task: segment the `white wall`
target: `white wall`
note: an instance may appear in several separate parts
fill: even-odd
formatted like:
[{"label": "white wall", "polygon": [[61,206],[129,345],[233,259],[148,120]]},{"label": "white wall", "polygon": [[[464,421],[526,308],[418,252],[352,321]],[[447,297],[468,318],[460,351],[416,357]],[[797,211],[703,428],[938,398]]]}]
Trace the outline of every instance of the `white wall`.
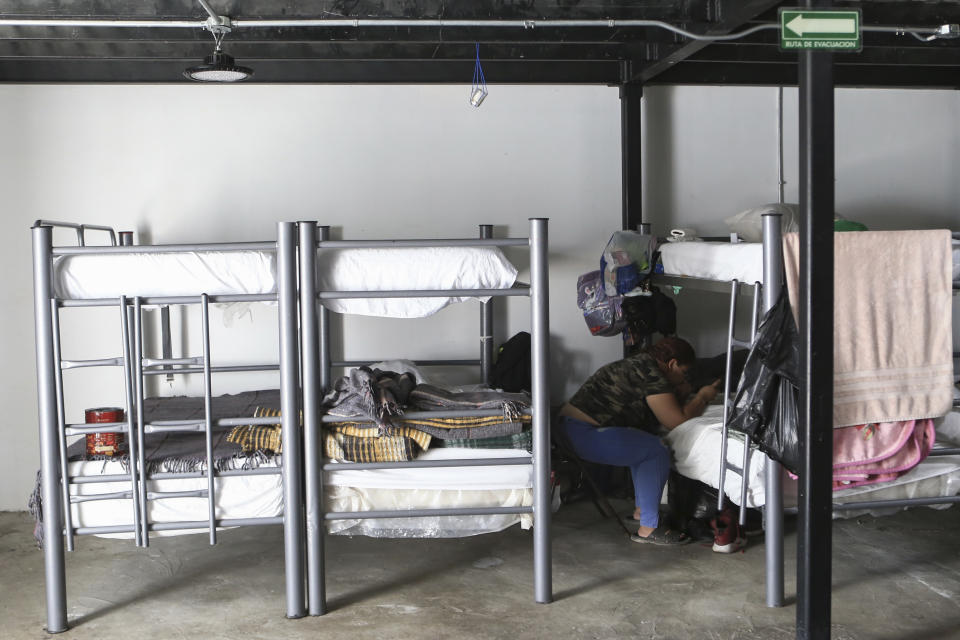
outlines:
[{"label": "white wall", "polygon": [[[2,254],[2,361],[0,400],[8,409],[0,431],[11,465],[0,470],[0,509],[24,509],[38,467],[29,227],[36,218],[105,224],[138,232],[141,240],[161,243],[274,239],[277,221],[308,219],[332,225],[334,235],[350,238],[474,236],[480,223],[494,223],[498,235],[527,236],[527,217],[550,217],[552,367],[554,402],[559,402],[596,367],[620,354],[617,340],[590,338],[575,303],[576,276],[594,267],[605,240],[621,221],[618,91],[604,87],[494,87],[481,109],[469,107],[466,87],[280,86],[6,86],[0,86],[0,191],[9,246]],[[476,357],[479,345],[477,304],[448,308],[427,321],[401,321],[384,330],[375,320],[353,319],[343,327],[349,358],[439,356]],[[268,358],[276,343],[275,312],[258,305],[227,329],[214,320],[230,343],[214,353],[215,362]],[[119,338],[101,328],[117,324],[116,312],[104,312],[83,324],[64,326],[65,356],[119,355]],[[67,387],[67,421],[82,422],[82,408],[122,403],[122,389],[117,372],[109,372]],[[530,325],[526,300],[508,300],[507,325],[498,332],[497,342]],[[217,382],[215,393],[261,386],[261,379],[242,376]],[[194,335],[175,340],[178,352],[200,353]],[[525,252],[510,252],[522,270],[527,267]],[[182,381],[162,390],[167,393],[184,392]]]},{"label": "white wall", "polygon": [[[27,229],[38,218],[101,223],[137,231],[144,242],[255,240],[274,238],[276,221],[310,219],[334,226],[334,234],[352,238],[474,235],[478,223],[495,223],[498,233],[526,235],[528,216],[550,216],[551,306],[553,400],[560,403],[595,367],[620,355],[619,339],[588,336],[574,298],[576,275],[594,268],[606,239],[620,223],[619,103],[616,89],[597,87],[495,87],[480,110],[466,106],[466,87],[280,86],[28,86],[0,85],[0,187],[9,245],[1,255],[3,297],[0,396],[7,413],[1,432],[12,465],[0,470],[0,509],[23,509],[38,464],[29,240]],[[704,234],[725,234],[722,218],[777,198],[775,88],[656,87],[646,90],[644,215],[661,231],[677,225],[697,227]],[[960,226],[957,170],[960,165],[960,107],[955,92],[842,90],[837,92],[837,211],[878,229]],[[343,329],[350,358],[473,354],[475,347],[476,305],[445,309],[433,319],[402,324],[402,336],[378,331],[375,321],[353,318]],[[689,293],[680,295],[680,331],[703,353],[719,352],[727,302],[720,296],[698,298]],[[258,306],[221,331],[234,342],[213,355],[219,361],[266,356],[277,340],[272,311]],[[117,319],[109,313],[64,332],[71,357],[120,352],[113,333],[99,330]],[[82,421],[82,408],[121,402],[118,376],[106,374],[74,387],[67,396],[68,421]],[[787,201],[797,200],[797,133],[796,90],[785,91]],[[498,342],[527,325],[525,301],[511,301]],[[221,381],[214,391],[227,392],[261,385],[260,378]],[[178,351],[196,354],[195,336],[176,340]],[[182,382],[162,391],[183,392]]]}]

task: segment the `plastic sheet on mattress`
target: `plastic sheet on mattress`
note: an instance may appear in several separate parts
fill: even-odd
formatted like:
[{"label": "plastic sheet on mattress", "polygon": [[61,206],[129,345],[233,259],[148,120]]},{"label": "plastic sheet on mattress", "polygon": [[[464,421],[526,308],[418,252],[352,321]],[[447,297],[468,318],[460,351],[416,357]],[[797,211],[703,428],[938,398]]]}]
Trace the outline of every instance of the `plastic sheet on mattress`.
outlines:
[{"label": "plastic sheet on mattress", "polygon": [[[325,490],[325,511],[347,512],[377,510],[432,509],[459,507],[515,507],[532,505],[533,495],[531,489],[477,490],[473,491],[424,489],[383,489],[328,486]],[[435,538],[464,537],[503,530],[517,523],[524,529],[531,528],[532,514],[494,514],[489,515],[354,519],[327,521],[327,532],[335,534],[396,538]]]}]

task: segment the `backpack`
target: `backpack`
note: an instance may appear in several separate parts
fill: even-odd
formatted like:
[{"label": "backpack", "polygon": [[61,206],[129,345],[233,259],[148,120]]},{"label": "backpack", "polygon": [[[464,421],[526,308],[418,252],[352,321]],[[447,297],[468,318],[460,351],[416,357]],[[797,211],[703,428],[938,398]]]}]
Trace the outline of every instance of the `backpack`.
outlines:
[{"label": "backpack", "polygon": [[508,392],[531,391],[531,361],[530,357],[531,337],[527,331],[521,331],[513,336],[501,345],[491,373],[491,386]]}]

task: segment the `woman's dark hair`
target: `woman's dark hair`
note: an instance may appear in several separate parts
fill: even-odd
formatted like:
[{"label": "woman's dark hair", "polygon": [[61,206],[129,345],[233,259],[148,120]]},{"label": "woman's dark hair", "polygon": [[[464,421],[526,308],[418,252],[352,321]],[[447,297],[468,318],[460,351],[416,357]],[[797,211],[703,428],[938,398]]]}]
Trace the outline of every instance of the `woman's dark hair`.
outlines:
[{"label": "woman's dark hair", "polygon": [[680,366],[689,366],[695,364],[696,358],[694,350],[690,344],[684,340],[675,336],[667,336],[660,339],[646,350],[646,353],[653,357],[657,362],[666,363],[675,358]]}]

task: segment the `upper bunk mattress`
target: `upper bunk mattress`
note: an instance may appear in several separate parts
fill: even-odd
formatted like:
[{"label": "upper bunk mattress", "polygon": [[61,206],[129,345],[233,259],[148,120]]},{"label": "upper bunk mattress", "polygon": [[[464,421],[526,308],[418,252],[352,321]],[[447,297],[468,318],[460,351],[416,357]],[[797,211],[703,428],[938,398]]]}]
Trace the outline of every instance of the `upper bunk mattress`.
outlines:
[{"label": "upper bunk mattress", "polygon": [[[659,245],[664,274],[727,281],[735,279],[745,283],[763,282],[763,252],[762,243],[694,242],[678,242]],[[956,239],[952,240],[952,267],[951,276],[954,283],[960,284],[960,240]]]},{"label": "upper bunk mattress", "polygon": [[196,252],[69,255],[56,258],[53,265],[54,295],[59,298],[72,299],[100,299],[124,296],[154,297],[247,294],[267,294],[276,292],[276,260],[274,251],[208,251]]},{"label": "upper bunk mattress", "polygon": [[[318,276],[318,288],[322,291],[373,291],[469,289],[504,289],[512,287],[517,277],[517,270],[497,247],[439,247],[419,248],[400,247],[394,248],[337,249],[319,251],[317,256]],[[323,299],[322,304],[327,308],[338,313],[407,318],[430,316],[451,303],[465,301],[467,297],[441,298],[415,298]]]},{"label": "upper bunk mattress", "polygon": [[660,244],[661,260],[665,274],[724,281],[736,280],[746,283],[763,282],[763,243],[695,242],[678,242]]},{"label": "upper bunk mattress", "polygon": [[[164,253],[99,254],[60,256],[53,262],[54,296],[63,299],[106,299],[120,297],[154,297],[275,293],[278,287],[275,252],[241,250]],[[348,249],[324,250],[318,253],[318,288],[322,291],[356,291],[490,289],[510,288],[516,282],[517,270],[496,247],[433,247],[423,248]],[[432,298],[327,299],[322,302],[330,310],[341,313],[401,318],[427,317],[454,302],[461,302],[469,297]]]}]

